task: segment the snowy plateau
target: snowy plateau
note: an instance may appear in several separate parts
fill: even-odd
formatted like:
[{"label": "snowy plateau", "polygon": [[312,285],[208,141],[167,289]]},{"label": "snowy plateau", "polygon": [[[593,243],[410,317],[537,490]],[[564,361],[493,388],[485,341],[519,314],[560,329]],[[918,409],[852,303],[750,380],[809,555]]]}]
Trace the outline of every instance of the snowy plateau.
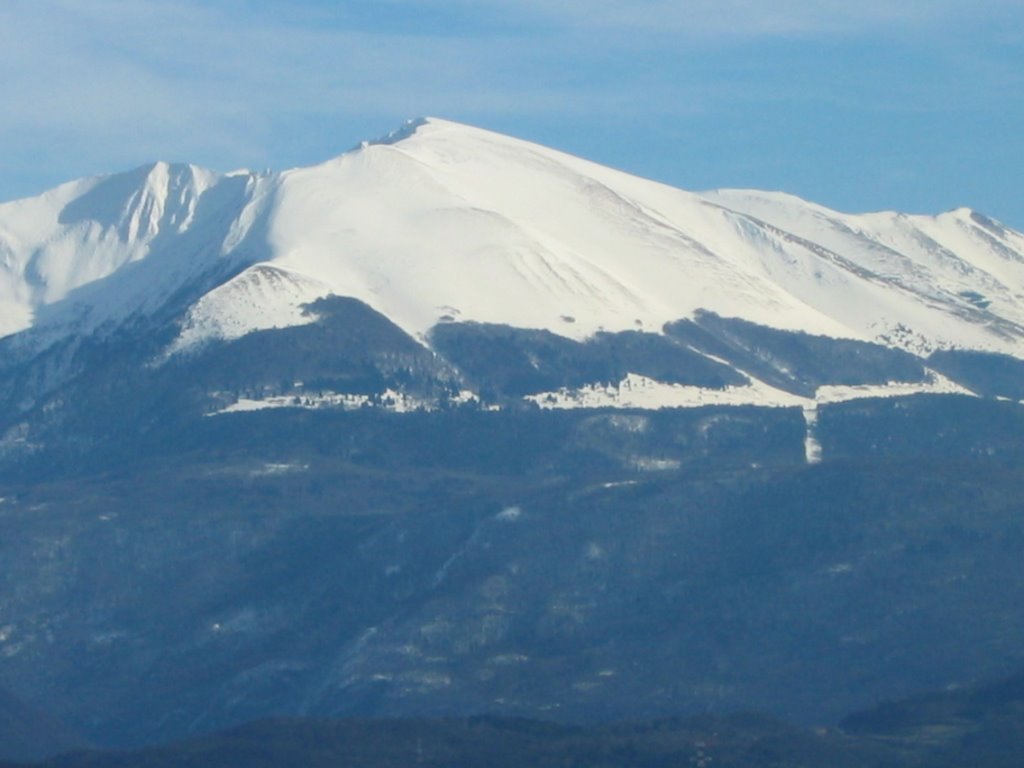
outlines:
[{"label": "snowy plateau", "polygon": [[[665,336],[668,325],[708,316],[815,338],[845,340],[908,353],[926,362],[935,353],[971,350],[1009,359],[1024,358],[1024,236],[970,209],[930,216],[896,213],[842,214],[783,193],[736,190],[691,193],[625,174],[539,145],[429,117],[314,167],[262,174],[240,171],[227,174],[162,162],[121,174],[74,181],[35,197],[0,205],[0,327],[6,372],[34,367],[19,392],[8,391],[10,401],[34,408],[87,366],[73,356],[82,344],[143,335],[162,339],[145,364],[154,367],[257,332],[316,324],[315,302],[330,297],[354,298],[436,355],[441,326],[526,329],[584,345],[600,335]],[[970,392],[972,387],[930,364],[909,378],[822,378],[811,389],[786,387],[685,333],[674,342],[707,361],[730,368],[738,378],[713,384],[655,377],[626,363],[601,380],[554,380],[555,386],[518,393],[541,407],[668,407],[739,404],[809,407],[819,402],[924,392]],[[437,398],[381,390],[337,392],[321,386],[316,393],[282,386],[212,404],[209,414],[299,403],[309,407],[354,407],[383,402],[404,410],[435,407]],[[449,356],[456,402],[477,403],[481,381]],[[785,377],[790,363],[754,340],[746,351]]]}]

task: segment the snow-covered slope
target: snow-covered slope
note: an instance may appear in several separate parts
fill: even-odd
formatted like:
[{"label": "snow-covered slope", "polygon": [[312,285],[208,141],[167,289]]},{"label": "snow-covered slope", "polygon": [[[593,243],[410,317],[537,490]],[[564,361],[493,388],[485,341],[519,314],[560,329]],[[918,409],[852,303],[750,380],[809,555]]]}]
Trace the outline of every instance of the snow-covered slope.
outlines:
[{"label": "snow-covered slope", "polygon": [[847,216],[782,194],[728,190],[694,195],[519,140],[433,118],[413,122],[381,142],[368,143],[321,165],[262,176],[245,173],[226,175],[161,163],[121,175],[69,183],[34,199],[0,205],[0,335],[23,333],[26,345],[37,348],[69,334],[113,330],[125,321],[172,310],[168,301],[186,301],[178,313],[179,336],[168,351],[181,352],[212,338],[236,338],[251,330],[310,322],[301,305],[330,294],[361,299],[419,339],[441,320],[469,320],[543,329],[580,340],[601,329],[659,331],[664,324],[703,309],[779,328],[882,342],[920,352],[945,347],[984,349],[1024,357],[1024,236],[970,211],[960,210],[934,217],[885,213]]},{"label": "snow-covered slope", "polygon": [[188,165],[169,165],[163,162],[116,175],[70,182],[38,197],[0,205],[0,336],[32,329],[26,344],[44,346],[64,336],[113,329],[130,318],[161,312],[172,298],[203,275],[227,271],[229,262],[250,258],[263,247],[252,248],[244,236],[261,180],[246,173],[222,175]]}]

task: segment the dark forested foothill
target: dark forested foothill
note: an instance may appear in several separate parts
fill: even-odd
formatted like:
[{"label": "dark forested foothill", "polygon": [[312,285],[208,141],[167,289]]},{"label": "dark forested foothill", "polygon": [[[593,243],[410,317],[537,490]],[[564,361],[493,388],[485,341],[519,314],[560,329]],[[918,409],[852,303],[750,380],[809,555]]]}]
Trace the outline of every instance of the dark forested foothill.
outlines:
[{"label": "dark forested foothill", "polygon": [[1024,677],[1019,675],[993,684],[952,692],[932,693],[886,704],[848,716],[839,727],[800,728],[763,715],[704,716],[588,726],[577,726],[530,720],[489,717],[461,719],[320,720],[283,719],[257,722],[176,744],[129,752],[79,752],[32,764],[40,768],[314,768],[402,768],[413,765],[468,768],[677,768],[690,766],[736,768],[1016,768],[1024,757]]},{"label": "dark forested foothill", "polygon": [[[362,302],[337,297],[308,305],[311,323],[216,341],[169,360],[158,357],[166,338],[137,345],[119,335],[47,351],[5,377],[0,468],[0,684],[93,745],[128,748],[188,738],[261,719],[293,716],[403,718],[484,716],[585,724],[755,710],[803,727],[834,724],[851,711],[925,690],[999,677],[1024,665],[1024,506],[1024,409],[1016,402],[948,394],[812,403],[791,398],[822,384],[868,385],[923,376],[922,359],[876,345],[775,330],[702,312],[661,335],[629,330],[574,341],[543,330],[454,322],[436,327],[429,349]],[[719,395],[757,375],[787,391],[774,408],[755,405],[544,410],[522,395],[590,385],[610,387],[627,373]],[[329,405],[328,397],[362,397],[351,406]],[[48,379],[46,372],[65,363],[66,379]],[[480,396],[459,401],[465,387]]]}]

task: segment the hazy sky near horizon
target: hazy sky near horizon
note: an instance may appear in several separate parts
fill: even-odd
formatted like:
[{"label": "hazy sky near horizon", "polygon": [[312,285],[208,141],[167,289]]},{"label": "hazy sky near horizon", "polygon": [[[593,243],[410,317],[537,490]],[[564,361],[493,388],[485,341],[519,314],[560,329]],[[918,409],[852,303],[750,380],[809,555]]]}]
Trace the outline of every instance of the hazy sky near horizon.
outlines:
[{"label": "hazy sky near horizon", "polygon": [[0,6],[0,201],[33,194],[71,178],[126,169],[158,159],[190,162],[225,171],[240,167],[281,169],[320,162],[421,115],[436,115],[518,136],[688,189],[747,187],[783,190],[846,211],[894,209],[933,213],[966,204],[1024,230],[1024,4],[1018,0],[859,0],[636,0],[630,1],[369,0],[356,2],[241,0],[5,0]]}]

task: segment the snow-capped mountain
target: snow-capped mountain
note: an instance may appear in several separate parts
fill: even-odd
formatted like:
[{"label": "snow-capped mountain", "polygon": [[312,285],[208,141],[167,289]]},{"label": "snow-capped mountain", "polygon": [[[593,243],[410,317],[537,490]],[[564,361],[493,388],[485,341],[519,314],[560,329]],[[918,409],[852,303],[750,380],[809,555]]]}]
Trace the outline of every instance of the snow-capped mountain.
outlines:
[{"label": "snow-capped mountain", "polygon": [[318,166],[275,174],[225,173],[162,163],[118,175],[72,182],[33,199],[0,204],[0,685],[104,745],[130,746],[276,716],[498,714],[579,721],[760,709],[818,724],[877,700],[1024,669],[1021,497],[1024,493],[1024,236],[966,209],[934,216],[841,214],[783,194],[746,191],[684,192],[494,133],[429,118]]},{"label": "snow-capped mountain", "polygon": [[[901,378],[880,369],[867,378],[816,375],[793,388],[792,361],[778,350],[766,356],[750,326],[867,344],[924,357],[943,350],[976,350],[1024,359],[1024,236],[966,208],[931,217],[889,213],[845,215],[781,193],[727,190],[697,194],[651,182],[540,146],[460,124],[431,118],[414,121],[380,141],[365,144],[321,165],[273,174],[219,174],[191,166],[160,163],[126,173],[72,182],[35,198],[0,205],[0,326],[7,370],[38,362],[22,379],[34,381],[35,392],[7,392],[18,402],[33,403],[87,367],[74,353],[82,343],[145,337],[151,366],[268,330],[303,327],[324,320],[313,303],[333,297],[353,299],[453,365],[446,382],[479,368],[452,386],[487,387],[481,359],[467,360],[465,336],[490,327],[507,327],[587,346],[604,335],[638,333],[674,340],[675,351],[734,372],[712,385],[680,375],[658,378],[616,352],[614,364],[600,375],[549,376],[515,392],[545,406],[741,403],[794,404],[792,394],[819,401],[877,393],[877,389],[816,391],[822,386],[861,386],[912,382],[914,391],[965,391],[929,367]],[[536,337],[518,338],[526,368],[540,370]],[[707,342],[709,318],[723,318],[748,329],[718,328]],[[721,345],[736,347],[736,332],[745,337],[742,361]]]},{"label": "snow-capped mountain", "polygon": [[80,333],[156,312],[176,293],[209,272],[232,275],[190,305],[174,348],[180,351],[211,337],[237,337],[252,329],[309,322],[300,305],[329,294],[359,298],[419,338],[443,318],[507,324],[582,339],[599,330],[652,329],[702,309],[779,328],[908,346],[918,351],[957,346],[1021,354],[1024,321],[1024,236],[965,208],[934,217],[884,213],[847,216],[783,194],[726,190],[697,195],[638,178],[529,143],[447,121],[426,119],[318,166],[265,176],[241,172],[225,176],[190,166],[155,165],[119,175],[73,182],[36,198],[0,205],[0,332]]}]

